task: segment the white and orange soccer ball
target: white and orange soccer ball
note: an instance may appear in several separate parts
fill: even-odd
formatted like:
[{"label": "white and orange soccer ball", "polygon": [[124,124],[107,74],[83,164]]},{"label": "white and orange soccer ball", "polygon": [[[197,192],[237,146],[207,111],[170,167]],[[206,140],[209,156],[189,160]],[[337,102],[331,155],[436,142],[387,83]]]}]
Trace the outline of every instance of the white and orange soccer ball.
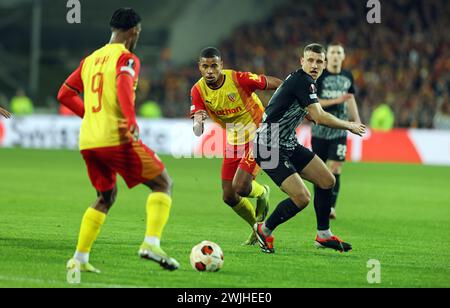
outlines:
[{"label": "white and orange soccer ball", "polygon": [[192,266],[194,270],[201,272],[217,272],[223,267],[224,261],[224,255],[220,246],[215,243],[208,241],[203,241],[203,242],[195,246],[192,250],[190,257],[190,261]]}]

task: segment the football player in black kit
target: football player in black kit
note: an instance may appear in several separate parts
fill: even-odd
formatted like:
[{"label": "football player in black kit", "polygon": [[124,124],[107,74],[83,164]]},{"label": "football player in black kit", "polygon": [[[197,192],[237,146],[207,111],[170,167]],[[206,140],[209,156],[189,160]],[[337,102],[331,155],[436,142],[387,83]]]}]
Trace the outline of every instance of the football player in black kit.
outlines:
[{"label": "football player in black kit", "polygon": [[[356,101],[354,96],[355,92],[353,73],[342,69],[343,63],[345,59],[345,52],[344,47],[340,44],[332,44],[328,46],[327,57],[327,68],[317,81],[318,94],[320,103],[325,111],[330,113],[342,120],[350,120],[361,124],[361,122]],[[327,126],[314,125],[312,129],[312,144],[313,152],[319,156],[327,165],[336,178],[336,184],[333,190],[333,196],[331,202],[331,210],[330,219],[336,219],[336,205],[341,185],[341,176],[343,164],[345,162],[347,150],[347,131],[325,127]]]},{"label": "football player in black kit", "polygon": [[306,47],[301,60],[302,68],[291,74],[277,90],[266,109],[262,124],[257,133],[254,150],[255,158],[259,165],[271,178],[289,197],[280,203],[270,217],[264,222],[255,225],[255,231],[263,253],[274,253],[274,238],[272,234],[277,227],[291,219],[308,206],[311,199],[311,195],[302,179],[312,182],[317,187],[314,202],[317,220],[317,234],[315,245],[319,248],[328,248],[343,252],[351,251],[352,247],[332,234],[330,227],[330,216],[332,195],[336,180],[334,176],[320,158],[297,142],[296,130],[306,117],[318,124],[349,131],[360,136],[366,133],[366,127],[361,124],[341,120],[323,110],[318,100],[316,81],[321,75],[326,65],[326,52],[323,46],[315,43]]}]

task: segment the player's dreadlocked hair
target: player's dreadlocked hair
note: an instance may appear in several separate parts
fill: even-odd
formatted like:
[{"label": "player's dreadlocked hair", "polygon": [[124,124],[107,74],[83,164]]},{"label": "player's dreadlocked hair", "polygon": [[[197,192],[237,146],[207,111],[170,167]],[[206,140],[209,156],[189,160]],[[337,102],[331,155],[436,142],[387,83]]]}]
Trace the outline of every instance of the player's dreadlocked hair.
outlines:
[{"label": "player's dreadlocked hair", "polygon": [[313,51],[311,52],[322,54],[322,53],[326,55],[326,50],[322,45],[315,43],[313,44],[311,44],[305,47],[304,52],[305,53],[309,51]]},{"label": "player's dreadlocked hair", "polygon": [[213,47],[210,47],[203,49],[200,54],[200,59],[203,58],[212,58],[217,57],[221,59],[222,57],[221,53],[217,48]]},{"label": "player's dreadlocked hair", "polygon": [[141,21],[141,17],[131,8],[121,8],[114,12],[114,13],[111,19],[110,24],[111,28],[119,30],[123,30],[126,31],[138,25]]}]

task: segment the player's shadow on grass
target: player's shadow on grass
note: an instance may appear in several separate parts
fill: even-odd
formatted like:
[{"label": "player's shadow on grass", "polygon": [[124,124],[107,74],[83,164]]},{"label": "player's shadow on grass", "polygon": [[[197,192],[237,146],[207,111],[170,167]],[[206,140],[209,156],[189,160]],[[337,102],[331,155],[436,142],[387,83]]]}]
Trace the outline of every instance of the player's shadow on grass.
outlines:
[{"label": "player's shadow on grass", "polygon": [[309,255],[314,258],[318,261],[326,261],[333,260],[333,262],[340,262],[340,260],[344,261],[345,262],[360,261],[362,257],[361,255],[358,255],[353,252],[343,253],[341,253],[333,251],[314,251],[309,254]]}]

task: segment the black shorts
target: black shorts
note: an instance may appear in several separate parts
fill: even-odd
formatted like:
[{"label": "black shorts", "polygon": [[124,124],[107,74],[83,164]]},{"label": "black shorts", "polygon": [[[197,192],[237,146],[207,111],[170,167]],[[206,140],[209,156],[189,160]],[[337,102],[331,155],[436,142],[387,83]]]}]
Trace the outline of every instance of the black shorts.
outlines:
[{"label": "black shorts", "polygon": [[[287,150],[271,148],[261,145],[255,145],[256,149],[256,161],[258,164],[280,188],[285,180],[295,173],[301,173],[309,164],[314,158],[315,154],[308,149],[300,145],[299,145],[293,150]],[[271,153],[269,157],[268,153]]]},{"label": "black shorts", "polygon": [[346,137],[335,139],[329,140],[312,137],[312,147],[313,151],[320,159],[326,163],[329,160],[341,162],[346,162],[347,146],[347,139]]}]

